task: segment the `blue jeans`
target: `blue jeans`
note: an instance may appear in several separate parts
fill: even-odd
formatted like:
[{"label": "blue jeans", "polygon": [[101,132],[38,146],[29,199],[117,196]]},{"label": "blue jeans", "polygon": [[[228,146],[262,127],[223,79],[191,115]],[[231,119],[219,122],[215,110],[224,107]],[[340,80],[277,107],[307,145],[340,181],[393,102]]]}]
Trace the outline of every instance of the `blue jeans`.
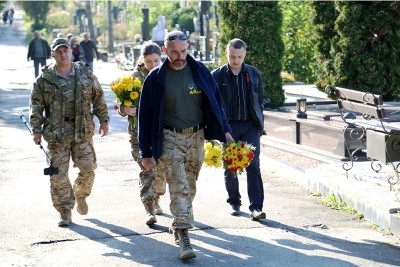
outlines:
[{"label": "blue jeans", "polygon": [[[252,162],[246,169],[247,181],[247,191],[250,203],[249,210],[260,209],[262,211],[264,199],[264,192],[260,169],[260,162],[259,158],[260,154],[260,131],[253,122],[249,120],[250,121],[230,121],[229,123],[232,129],[231,134],[234,140],[247,142],[248,144],[252,144],[256,149],[254,152],[255,156]],[[225,184],[228,195],[227,202],[232,205],[241,205],[241,196],[239,190],[239,183],[237,174],[229,170],[225,170]]]},{"label": "blue jeans", "polygon": [[87,66],[93,73],[93,61],[87,61]]},{"label": "blue jeans", "polygon": [[35,58],[33,59],[34,63],[35,78],[38,77],[39,73],[39,63],[41,66],[42,67],[46,65],[46,58]]}]

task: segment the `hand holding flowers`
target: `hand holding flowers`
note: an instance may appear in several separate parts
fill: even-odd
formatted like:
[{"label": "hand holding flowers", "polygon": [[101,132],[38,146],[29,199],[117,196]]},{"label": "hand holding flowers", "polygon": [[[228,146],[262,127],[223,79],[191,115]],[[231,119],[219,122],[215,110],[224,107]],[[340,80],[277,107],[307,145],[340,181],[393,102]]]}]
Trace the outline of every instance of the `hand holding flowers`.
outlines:
[{"label": "hand holding flowers", "polygon": [[249,166],[251,162],[254,158],[255,147],[242,141],[231,141],[227,143],[222,147],[222,145],[216,141],[210,141],[205,143],[205,158],[204,162],[206,166],[215,167],[221,167],[223,163],[224,169],[228,169],[236,173],[240,174]]},{"label": "hand holding flowers", "polygon": [[[142,86],[141,82],[138,78],[128,75],[119,78],[111,83],[111,87],[112,91],[116,97],[116,102],[117,100],[118,105],[123,105],[129,107],[136,108],[139,104],[139,97],[141,92]],[[136,112],[135,113],[135,124],[137,123]],[[126,114],[132,115],[129,112]]]}]

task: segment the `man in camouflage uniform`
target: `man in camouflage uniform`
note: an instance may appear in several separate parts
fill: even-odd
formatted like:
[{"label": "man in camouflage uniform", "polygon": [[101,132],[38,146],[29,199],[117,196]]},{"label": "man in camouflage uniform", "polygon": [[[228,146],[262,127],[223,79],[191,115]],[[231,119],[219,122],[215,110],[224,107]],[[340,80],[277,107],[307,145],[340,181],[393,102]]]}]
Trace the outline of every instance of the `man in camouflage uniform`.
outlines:
[{"label": "man in camouflage uniform", "polygon": [[194,227],[194,221],[192,203],[196,190],[196,183],[204,157],[204,139],[210,140],[215,139],[223,142],[233,140],[229,133],[231,129],[227,121],[222,105],[222,100],[216,83],[207,68],[188,54],[188,37],[180,31],[173,31],[166,35],[163,50],[169,58],[160,66],[151,71],[144,82],[139,105],[139,145],[141,153],[143,167],[148,170],[153,168],[154,161],[158,162],[165,176],[171,199],[170,208],[173,218],[171,227],[178,238],[180,249],[179,258],[183,260],[194,259],[196,255],[191,247],[187,229]]},{"label": "man in camouflage uniform", "polygon": [[[88,210],[86,199],[91,193],[95,175],[94,171],[97,166],[95,153],[93,145],[93,137],[95,129],[93,114],[100,120],[99,132],[102,136],[107,135],[109,118],[107,105],[104,100],[104,94],[96,77],[80,62],[73,63],[71,49],[67,39],[57,38],[51,43],[51,54],[57,63],[45,66],[41,74],[35,82],[30,98],[30,122],[32,129],[35,143],[40,145],[42,136],[48,144],[48,152],[54,164],[59,169],[58,174],[50,175],[50,189],[53,205],[60,214],[61,219],[58,224],[60,227],[67,226],[71,223],[71,211],[74,207],[76,199],[78,212],[83,215],[87,214]],[[72,187],[68,174],[70,157],[74,163],[74,167],[78,167],[80,171]]]}]

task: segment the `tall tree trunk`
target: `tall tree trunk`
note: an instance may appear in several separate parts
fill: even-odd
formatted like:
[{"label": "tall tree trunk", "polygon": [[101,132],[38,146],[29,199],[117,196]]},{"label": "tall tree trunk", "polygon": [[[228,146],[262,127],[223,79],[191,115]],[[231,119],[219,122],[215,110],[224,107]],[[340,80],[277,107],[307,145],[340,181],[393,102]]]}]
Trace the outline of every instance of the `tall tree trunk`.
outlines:
[{"label": "tall tree trunk", "polygon": [[95,42],[97,42],[96,39],[97,36],[95,36],[93,24],[92,14],[91,9],[90,1],[86,1],[86,14],[88,21],[88,27],[90,35]]},{"label": "tall tree trunk", "polygon": [[114,48],[113,31],[113,26],[112,9],[112,4],[110,0],[107,1],[108,20],[108,24],[109,40],[109,45],[108,49],[109,53],[114,54]]}]

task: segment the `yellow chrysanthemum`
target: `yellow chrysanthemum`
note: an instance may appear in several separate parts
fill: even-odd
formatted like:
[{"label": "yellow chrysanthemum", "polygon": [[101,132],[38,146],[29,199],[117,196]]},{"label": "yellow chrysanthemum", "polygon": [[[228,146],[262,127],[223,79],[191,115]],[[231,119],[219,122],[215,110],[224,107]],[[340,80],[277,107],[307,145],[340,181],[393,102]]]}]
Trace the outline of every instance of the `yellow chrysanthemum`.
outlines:
[{"label": "yellow chrysanthemum", "polygon": [[134,91],[130,93],[130,98],[133,100],[137,99],[139,97],[139,93],[135,91]]},{"label": "yellow chrysanthemum", "polygon": [[132,106],[133,104],[131,101],[127,100],[126,100],[122,103],[126,106]]}]

